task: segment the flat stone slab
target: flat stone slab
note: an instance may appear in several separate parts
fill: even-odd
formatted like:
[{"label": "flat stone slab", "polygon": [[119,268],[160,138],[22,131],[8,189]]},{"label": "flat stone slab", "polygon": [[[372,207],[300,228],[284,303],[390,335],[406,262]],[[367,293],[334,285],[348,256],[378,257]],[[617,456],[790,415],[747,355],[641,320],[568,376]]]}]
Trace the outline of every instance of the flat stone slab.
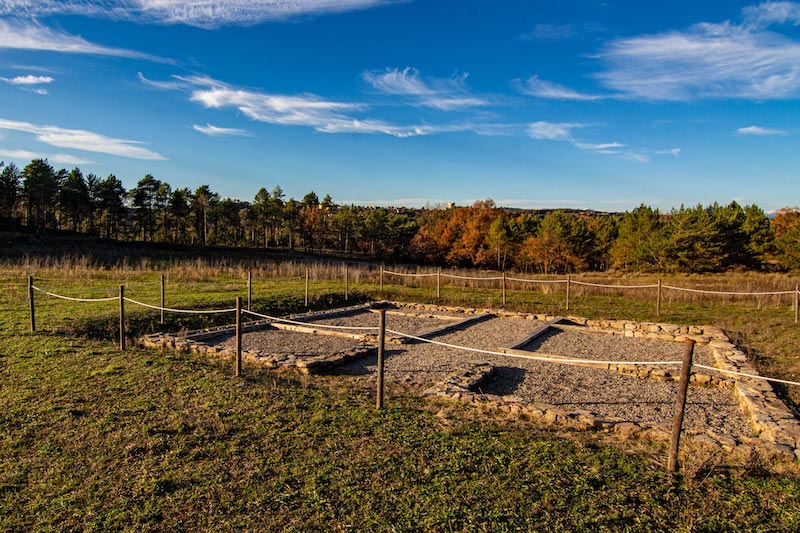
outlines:
[{"label": "flat stone slab", "polygon": [[[494,315],[487,313],[472,316],[431,330],[421,333],[415,336],[425,339],[428,339],[459,329],[467,327],[475,323],[491,318]],[[410,340],[413,342],[420,342],[413,339]]]},{"label": "flat stone slab", "polygon": [[561,321],[565,318],[558,316],[535,329],[532,333],[522,340],[513,345],[507,347],[508,349],[513,350],[521,348],[534,340],[549,330],[553,326]]}]

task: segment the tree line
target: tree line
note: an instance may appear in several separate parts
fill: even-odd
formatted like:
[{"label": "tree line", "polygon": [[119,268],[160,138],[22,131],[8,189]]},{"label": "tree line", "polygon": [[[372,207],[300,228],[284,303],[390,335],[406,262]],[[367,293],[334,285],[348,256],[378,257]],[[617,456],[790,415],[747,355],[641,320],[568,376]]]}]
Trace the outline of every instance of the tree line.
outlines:
[{"label": "tree line", "polygon": [[339,205],[328,195],[321,199],[312,191],[299,200],[287,199],[281,187],[259,189],[251,202],[223,197],[204,184],[194,190],[173,187],[148,173],[129,190],[113,173],[105,178],[83,173],[79,168],[55,170],[45,159],[34,159],[21,170],[14,164],[0,164],[0,226],[25,228],[40,233],[55,230],[66,230],[110,239],[183,244],[256,247],[334,252],[388,261],[413,261],[427,264],[547,273],[619,270],[678,272],[716,272],[734,269],[773,270],[800,270],[800,214],[797,208],[783,208],[770,219],[759,206],[737,204],[682,207],[666,212],[644,205],[623,213],[509,210],[497,207],[490,198],[467,207],[412,209]]}]

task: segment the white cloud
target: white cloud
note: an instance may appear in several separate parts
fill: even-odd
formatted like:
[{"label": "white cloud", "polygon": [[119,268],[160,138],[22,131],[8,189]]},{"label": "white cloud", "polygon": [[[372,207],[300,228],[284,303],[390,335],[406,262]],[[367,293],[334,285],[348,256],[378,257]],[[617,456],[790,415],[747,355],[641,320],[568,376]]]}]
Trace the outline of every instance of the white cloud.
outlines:
[{"label": "white cloud", "polygon": [[681,148],[671,148],[673,149],[658,150],[654,152],[655,154],[662,155],[671,155],[675,157],[679,156],[681,152]]},{"label": "white cloud", "polygon": [[610,97],[608,96],[594,95],[581,93],[556,83],[540,79],[537,75],[532,75],[526,80],[515,80],[514,84],[521,93],[539,98],[586,101],[598,100]]},{"label": "white cloud", "polygon": [[145,160],[165,160],[163,156],[153,151],[142,147],[140,142],[107,137],[100,134],[82,130],[66,129],[53,126],[37,125],[25,122],[9,120],[0,118],[0,129],[25,132],[34,134],[38,141],[54,146],[107,154]]},{"label": "white cloud", "polygon": [[620,143],[616,142],[606,143],[601,143],[595,144],[593,143],[575,142],[575,146],[581,149],[588,150],[608,150],[625,147],[627,145]]},{"label": "white cloud", "polygon": [[0,148],[0,157],[4,157],[19,161],[29,161],[35,159],[47,159],[52,163],[71,166],[78,165],[92,164],[94,162],[83,159],[67,154],[56,154],[48,155],[25,150],[9,150]]},{"label": "white cloud", "polygon": [[800,25],[800,4],[793,2],[779,1],[781,2],[766,2],[756,5],[743,8],[742,12],[745,25],[756,28],[764,28],[774,24],[785,24]]},{"label": "white cloud", "polygon": [[696,24],[687,30],[619,39],[610,42],[598,56],[608,68],[596,76],[606,87],[630,97],[657,100],[687,100],[700,98],[786,99],[800,97],[800,43],[779,34],[744,25],[738,25],[726,22],[717,24],[707,23]]},{"label": "white cloud", "polygon": [[157,87],[184,90],[188,92],[190,101],[211,109],[235,109],[249,118],[261,122],[280,125],[313,127],[317,132],[332,133],[351,133],[384,134],[399,137],[407,137],[470,129],[468,126],[398,125],[371,118],[361,118],[367,107],[362,104],[331,101],[314,94],[304,93],[297,95],[281,95],[243,89],[203,76],[172,76],[177,82],[154,82],[140,76],[143,81]]},{"label": "white cloud", "polygon": [[527,130],[528,135],[535,139],[542,140],[547,140],[568,141],[572,140],[572,130],[578,128],[584,127],[584,124],[566,123],[555,123],[543,121],[539,121],[528,125]]},{"label": "white cloud", "polygon": [[747,127],[742,127],[737,130],[737,133],[741,135],[754,135],[758,136],[779,135],[785,135],[786,131],[778,129],[760,127],[758,126],[752,125]]},{"label": "white cloud", "polygon": [[26,86],[42,84],[48,84],[53,82],[54,78],[47,76],[41,76],[28,75],[24,76],[19,76],[11,78],[0,77],[0,80],[13,85],[24,85]]},{"label": "white cloud", "polygon": [[184,24],[204,28],[212,28],[227,25],[251,25],[270,20],[283,20],[297,17],[364,9],[394,3],[398,0],[218,0],[214,1],[204,0],[119,0],[113,3],[106,0],[0,0],[0,15],[39,17],[51,15],[78,15],[148,23],[169,24]]},{"label": "white cloud", "polygon": [[366,72],[362,74],[363,79],[381,93],[386,94],[412,97],[417,104],[447,111],[461,108],[483,106],[488,105],[488,101],[471,93],[465,83],[468,74],[445,79],[429,77],[423,78],[416,69],[408,67],[402,70],[396,68],[375,72]]},{"label": "white cloud", "polygon": [[218,127],[210,124],[203,126],[195,124],[193,127],[196,131],[203,133],[210,136],[249,136],[249,132],[242,129]]},{"label": "white cloud", "polygon": [[86,40],[81,37],[48,28],[38,23],[20,22],[10,23],[4,20],[0,20],[0,48],[43,51],[134,58],[166,63],[172,62],[166,59],[132,50],[102,46]]}]

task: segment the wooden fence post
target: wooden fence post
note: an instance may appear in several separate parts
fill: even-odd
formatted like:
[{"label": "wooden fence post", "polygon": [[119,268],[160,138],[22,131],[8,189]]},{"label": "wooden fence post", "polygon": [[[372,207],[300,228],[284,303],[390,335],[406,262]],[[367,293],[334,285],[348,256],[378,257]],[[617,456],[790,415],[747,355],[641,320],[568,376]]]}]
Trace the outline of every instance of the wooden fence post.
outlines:
[{"label": "wooden fence post", "polygon": [[658,280],[657,293],[657,311],[655,316],[660,317],[661,308],[662,296],[662,280],[660,279]]},{"label": "wooden fence post", "polygon": [[247,287],[247,310],[251,312],[252,290],[252,269],[248,270]]},{"label": "wooden fence post", "polygon": [[440,285],[441,272],[441,268],[437,269],[436,290],[436,298],[439,299],[441,294],[440,289],[441,283]]},{"label": "wooden fence post", "polygon": [[344,273],[344,282],[345,286],[344,293],[345,301],[349,301],[349,273],[348,266],[349,265],[345,264]]},{"label": "wooden fence post", "polygon": [[378,349],[377,382],[377,390],[376,409],[383,409],[384,405],[384,360],[385,338],[385,333],[386,309],[379,309],[379,326]]},{"label": "wooden fence post", "polygon": [[30,312],[30,327],[32,333],[36,331],[35,312],[34,290],[33,287],[33,276],[29,276],[28,281],[28,292]]},{"label": "wooden fence post", "polygon": [[794,320],[797,324],[800,319],[800,285],[795,285],[794,304]]},{"label": "wooden fence post", "polygon": [[309,304],[309,270],[310,269],[306,268],[305,275],[305,307],[308,308]]},{"label": "wooden fence post", "polygon": [[566,288],[566,311],[568,312],[570,309],[570,291],[571,279],[571,275],[567,275]]},{"label": "wooden fence post", "polygon": [[165,324],[165,275],[162,273],[160,276],[160,324]]},{"label": "wooden fence post", "polygon": [[380,292],[383,293],[384,285],[384,267],[382,264],[380,267]]},{"label": "wooden fence post", "polygon": [[242,301],[242,297],[238,296],[236,299],[235,309],[236,307],[236,351],[235,374],[236,377],[241,377],[242,373]]},{"label": "wooden fence post", "polygon": [[502,273],[502,303],[505,307],[506,303],[506,273],[504,270]]},{"label": "wooden fence post", "polygon": [[673,421],[668,461],[667,468],[669,472],[676,472],[678,465],[678,453],[681,430],[684,417],[687,394],[692,364],[695,340],[688,338],[685,342],[686,346],[682,364],[680,378],[678,386],[678,393]]},{"label": "wooden fence post", "polygon": [[124,351],[126,348],[125,325],[125,308],[124,285],[120,285],[119,288],[119,344],[120,350]]}]

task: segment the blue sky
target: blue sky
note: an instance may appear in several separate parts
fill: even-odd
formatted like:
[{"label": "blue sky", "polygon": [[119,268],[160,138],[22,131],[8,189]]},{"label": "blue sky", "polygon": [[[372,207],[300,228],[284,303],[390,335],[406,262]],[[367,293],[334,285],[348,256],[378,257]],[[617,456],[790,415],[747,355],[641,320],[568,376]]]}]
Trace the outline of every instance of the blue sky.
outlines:
[{"label": "blue sky", "polygon": [[77,166],[102,177],[114,172],[129,188],[148,172],[176,187],[208,184],[221,195],[251,200],[258,188],[279,186],[297,199],[311,189],[340,203],[417,206],[451,201],[461,205],[491,197],[501,206],[586,208],[619,211],[644,203],[666,209],[684,204],[737,201],[758,204],[768,211],[800,203],[800,3],[592,1],[290,0],[0,0],[0,160],[25,165],[32,157],[47,157],[56,168]]}]

